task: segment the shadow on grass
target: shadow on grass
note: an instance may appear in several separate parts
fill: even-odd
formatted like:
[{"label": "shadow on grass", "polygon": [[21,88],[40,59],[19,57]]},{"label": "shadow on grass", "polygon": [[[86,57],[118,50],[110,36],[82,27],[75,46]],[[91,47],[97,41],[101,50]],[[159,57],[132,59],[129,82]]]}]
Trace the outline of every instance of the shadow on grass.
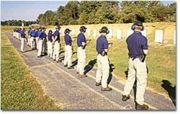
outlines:
[{"label": "shadow on grass", "polygon": [[167,80],[162,80],[162,82],[161,87],[162,87],[167,91],[170,98],[175,106],[176,106],[176,86],[172,87],[172,84]]}]

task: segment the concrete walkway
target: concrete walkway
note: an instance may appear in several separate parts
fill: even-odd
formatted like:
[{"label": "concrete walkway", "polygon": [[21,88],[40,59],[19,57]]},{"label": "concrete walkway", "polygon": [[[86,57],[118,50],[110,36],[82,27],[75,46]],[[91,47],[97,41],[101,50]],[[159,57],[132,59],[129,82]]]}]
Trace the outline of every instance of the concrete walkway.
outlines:
[{"label": "concrete walkway", "polygon": [[[37,80],[41,85],[45,93],[49,96],[54,100],[56,104],[60,104],[64,106],[64,110],[135,110],[134,107],[134,96],[132,91],[131,98],[131,99],[126,102],[122,102],[121,98],[124,85],[118,82],[119,81],[115,78],[113,76],[110,82],[110,87],[114,88],[113,89],[112,91],[108,92],[103,92],[102,93],[100,85],[99,87],[95,86],[95,75],[96,69],[92,69],[87,73],[88,77],[84,78],[79,78],[77,74],[75,68],[70,70],[66,68],[64,68],[62,63],[57,63],[53,61],[53,60],[46,56],[40,57],[42,58],[37,58],[37,50],[33,50],[33,51],[27,46],[25,46],[25,51],[27,52],[21,53],[20,50],[20,41],[12,37],[12,34],[8,33],[6,33],[9,39],[12,44],[18,51],[21,56]],[[150,110],[175,110],[176,108],[170,99],[156,93],[147,90],[145,95],[145,99],[146,103],[150,106]]]}]

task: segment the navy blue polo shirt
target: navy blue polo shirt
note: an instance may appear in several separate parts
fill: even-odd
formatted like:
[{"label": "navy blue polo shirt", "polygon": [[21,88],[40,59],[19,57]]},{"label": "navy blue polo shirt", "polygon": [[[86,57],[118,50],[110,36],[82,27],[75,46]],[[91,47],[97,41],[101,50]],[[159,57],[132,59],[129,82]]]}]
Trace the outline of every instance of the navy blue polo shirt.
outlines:
[{"label": "navy blue polo shirt", "polygon": [[59,30],[56,30],[53,35],[55,37],[57,37],[56,41],[60,41],[60,34]]},{"label": "navy blue polo shirt", "polygon": [[128,37],[126,41],[129,52],[129,57],[136,58],[144,54],[143,50],[146,49],[144,50],[148,49],[147,38],[144,36],[143,36],[141,32],[138,32],[136,31]]},{"label": "navy blue polo shirt", "polygon": [[77,39],[77,43],[78,47],[82,46],[82,42],[85,42],[86,44],[86,39],[84,33],[83,34],[82,32],[78,34]]},{"label": "navy blue polo shirt", "polygon": [[21,30],[20,32],[21,38],[25,38],[25,30]]},{"label": "navy blue polo shirt", "polygon": [[37,37],[39,37],[42,31],[43,30],[38,30],[37,35]]},{"label": "navy blue polo shirt", "polygon": [[64,38],[66,46],[67,45],[71,45],[72,41],[72,40],[69,34],[65,34]]},{"label": "navy blue polo shirt", "polygon": [[21,33],[21,29],[18,29],[17,32],[20,33]]},{"label": "navy blue polo shirt", "polygon": [[46,38],[46,33],[41,31],[41,33],[39,37],[39,39],[42,39]]},{"label": "navy blue polo shirt", "polygon": [[31,30],[30,33],[31,38],[32,37],[36,37],[36,33],[35,30]]},{"label": "navy blue polo shirt", "polygon": [[108,42],[105,36],[103,35],[102,35],[99,37],[98,38],[96,42],[96,51],[99,53],[103,52],[105,49],[108,49]]},{"label": "navy blue polo shirt", "polygon": [[48,33],[48,41],[52,42],[53,38],[52,40],[53,34],[52,33]]},{"label": "navy blue polo shirt", "polygon": [[38,37],[38,34],[39,30],[36,30],[35,33],[35,37]]}]

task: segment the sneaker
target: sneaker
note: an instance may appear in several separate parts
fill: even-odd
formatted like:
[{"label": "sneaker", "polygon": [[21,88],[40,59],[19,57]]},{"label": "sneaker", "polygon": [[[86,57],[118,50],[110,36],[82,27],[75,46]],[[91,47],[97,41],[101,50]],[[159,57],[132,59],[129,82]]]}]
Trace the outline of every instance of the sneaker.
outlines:
[{"label": "sneaker", "polygon": [[138,110],[148,110],[149,108],[149,106],[145,104],[139,105],[141,104],[136,103],[135,105],[135,109]]},{"label": "sneaker", "polygon": [[128,101],[126,100],[130,99],[130,98],[129,94],[128,96],[124,95],[122,95],[122,101]]},{"label": "sneaker", "polygon": [[111,91],[113,89],[109,87],[104,88],[102,86],[101,91]]},{"label": "sneaker", "polygon": [[101,82],[97,83],[99,82],[96,82],[96,86],[100,86],[101,84]]}]

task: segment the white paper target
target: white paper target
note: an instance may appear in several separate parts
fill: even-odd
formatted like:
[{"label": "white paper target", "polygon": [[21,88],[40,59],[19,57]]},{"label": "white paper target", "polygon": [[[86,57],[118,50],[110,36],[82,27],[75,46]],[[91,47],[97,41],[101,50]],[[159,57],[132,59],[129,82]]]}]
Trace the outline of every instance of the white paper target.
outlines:
[{"label": "white paper target", "polygon": [[121,30],[117,30],[117,39],[121,39],[122,37],[122,31]]},{"label": "white paper target", "polygon": [[156,30],[155,33],[155,42],[162,43],[163,41],[163,30]]}]

